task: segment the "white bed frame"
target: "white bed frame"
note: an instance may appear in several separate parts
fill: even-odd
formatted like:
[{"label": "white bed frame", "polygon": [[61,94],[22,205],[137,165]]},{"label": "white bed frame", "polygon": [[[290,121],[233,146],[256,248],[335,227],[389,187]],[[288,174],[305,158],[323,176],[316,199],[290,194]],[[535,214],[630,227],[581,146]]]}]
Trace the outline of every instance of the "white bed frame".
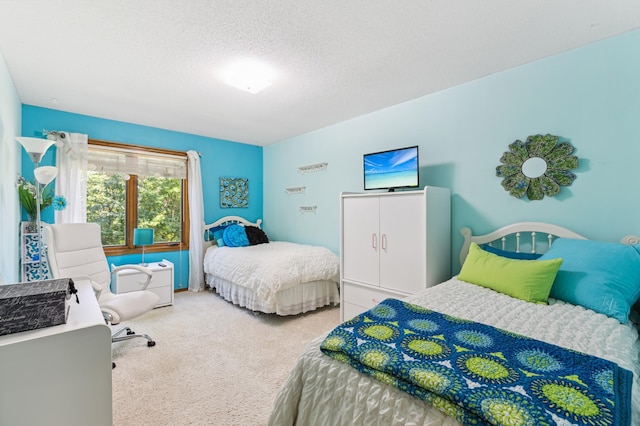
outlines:
[{"label": "white bed frame", "polygon": [[560,226],[546,223],[536,222],[521,222],[505,226],[487,234],[474,236],[470,228],[464,226],[460,231],[464,238],[464,242],[459,255],[460,263],[463,264],[468,252],[472,241],[479,245],[488,244],[506,251],[508,242],[513,243],[514,249],[510,251],[521,252],[521,247],[526,243],[531,249],[527,252],[534,253],[542,253],[549,249],[554,239],[559,237],[579,239],[586,239],[586,237]]},{"label": "white bed frame", "polygon": [[[470,228],[464,226],[460,231],[464,238],[464,242],[459,255],[460,264],[462,265],[468,253],[471,242],[474,242],[479,245],[488,244],[506,251],[508,244],[510,251],[521,252],[520,248],[524,245],[531,249],[527,252],[534,253],[543,253],[551,247],[553,240],[560,237],[578,239],[587,239],[587,238],[566,228],[556,225],[538,222],[521,222],[505,226],[487,234],[474,236]],[[633,245],[640,243],[640,236],[636,235],[629,235],[624,237],[620,241],[622,244]]]},{"label": "white bed frame", "polygon": [[251,222],[239,216],[225,216],[210,224],[205,224],[204,228],[203,237],[203,252],[205,252],[209,247],[213,245],[213,239],[206,240],[204,236],[209,234],[209,230],[218,226],[234,224],[239,224],[243,226],[253,226],[257,227],[261,229],[262,219],[259,219],[255,222]]}]

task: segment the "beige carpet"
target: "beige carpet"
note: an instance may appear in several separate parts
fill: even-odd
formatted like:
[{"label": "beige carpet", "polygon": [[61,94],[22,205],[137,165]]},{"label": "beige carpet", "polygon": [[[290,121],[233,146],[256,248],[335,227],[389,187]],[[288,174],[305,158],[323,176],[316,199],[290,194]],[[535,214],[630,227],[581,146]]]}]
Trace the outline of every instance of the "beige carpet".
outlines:
[{"label": "beige carpet", "polygon": [[314,338],[339,324],[339,307],[329,307],[297,316],[290,317],[262,314],[258,315],[225,301],[209,290],[201,293],[185,292],[176,293],[174,306],[159,308],[127,324],[135,331],[149,334],[158,344],[150,349],[141,338],[114,344],[113,359],[117,365],[113,372],[113,422],[114,426],[168,425],[266,425],[275,396],[300,352]]}]

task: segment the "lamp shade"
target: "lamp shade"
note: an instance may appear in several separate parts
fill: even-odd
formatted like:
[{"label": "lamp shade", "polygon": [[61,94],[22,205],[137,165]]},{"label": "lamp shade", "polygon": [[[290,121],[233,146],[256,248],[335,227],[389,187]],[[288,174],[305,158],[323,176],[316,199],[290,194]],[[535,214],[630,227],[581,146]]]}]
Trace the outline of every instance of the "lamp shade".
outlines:
[{"label": "lamp shade", "polygon": [[16,137],[16,139],[23,147],[30,157],[34,163],[39,163],[42,157],[49,147],[56,142],[47,139],[28,137]]},{"label": "lamp shade", "polygon": [[48,184],[57,176],[58,170],[55,166],[42,166],[34,169],[34,175],[37,181],[42,184],[46,186]]},{"label": "lamp shade", "polygon": [[151,228],[135,228],[133,235],[133,244],[137,246],[141,246],[152,245],[154,242],[154,230]]}]

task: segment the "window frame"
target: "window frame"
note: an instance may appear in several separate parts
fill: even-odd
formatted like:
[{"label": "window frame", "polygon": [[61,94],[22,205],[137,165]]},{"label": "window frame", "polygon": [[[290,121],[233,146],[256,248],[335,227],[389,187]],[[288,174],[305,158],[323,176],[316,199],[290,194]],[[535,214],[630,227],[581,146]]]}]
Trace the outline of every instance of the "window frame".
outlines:
[{"label": "window frame", "polygon": [[[133,230],[137,224],[137,193],[138,175],[130,175],[130,179],[126,183],[126,195],[125,244],[117,246],[104,246],[103,248],[106,256],[115,256],[131,254],[142,254],[142,247],[136,247],[133,243]],[[181,242],[165,242],[155,243],[149,246],[145,246],[145,253],[169,252],[189,249],[189,240],[190,228],[189,213],[188,190],[188,175],[182,181],[181,185],[182,199],[181,207],[182,213]],[[97,146],[108,147],[125,151],[128,150],[144,151],[153,153],[183,157],[188,163],[188,158],[186,152],[153,147],[99,140],[95,139],[88,139],[89,149],[91,149],[91,145]]]}]

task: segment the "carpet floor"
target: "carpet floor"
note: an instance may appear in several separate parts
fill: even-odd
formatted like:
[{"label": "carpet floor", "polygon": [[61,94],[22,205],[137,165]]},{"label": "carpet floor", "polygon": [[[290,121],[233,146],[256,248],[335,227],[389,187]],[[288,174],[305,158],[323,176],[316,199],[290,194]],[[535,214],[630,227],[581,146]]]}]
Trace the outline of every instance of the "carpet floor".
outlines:
[{"label": "carpet floor", "polygon": [[136,332],[149,334],[158,344],[150,349],[142,338],[113,344],[113,360],[118,365],[113,371],[113,426],[175,425],[265,425],[271,411],[273,400],[299,354],[311,340],[339,324],[339,307],[328,307],[296,316],[281,317],[269,314],[256,314],[227,302],[215,293],[207,291],[199,293],[185,292],[175,293],[175,305],[156,309],[126,324]]}]

